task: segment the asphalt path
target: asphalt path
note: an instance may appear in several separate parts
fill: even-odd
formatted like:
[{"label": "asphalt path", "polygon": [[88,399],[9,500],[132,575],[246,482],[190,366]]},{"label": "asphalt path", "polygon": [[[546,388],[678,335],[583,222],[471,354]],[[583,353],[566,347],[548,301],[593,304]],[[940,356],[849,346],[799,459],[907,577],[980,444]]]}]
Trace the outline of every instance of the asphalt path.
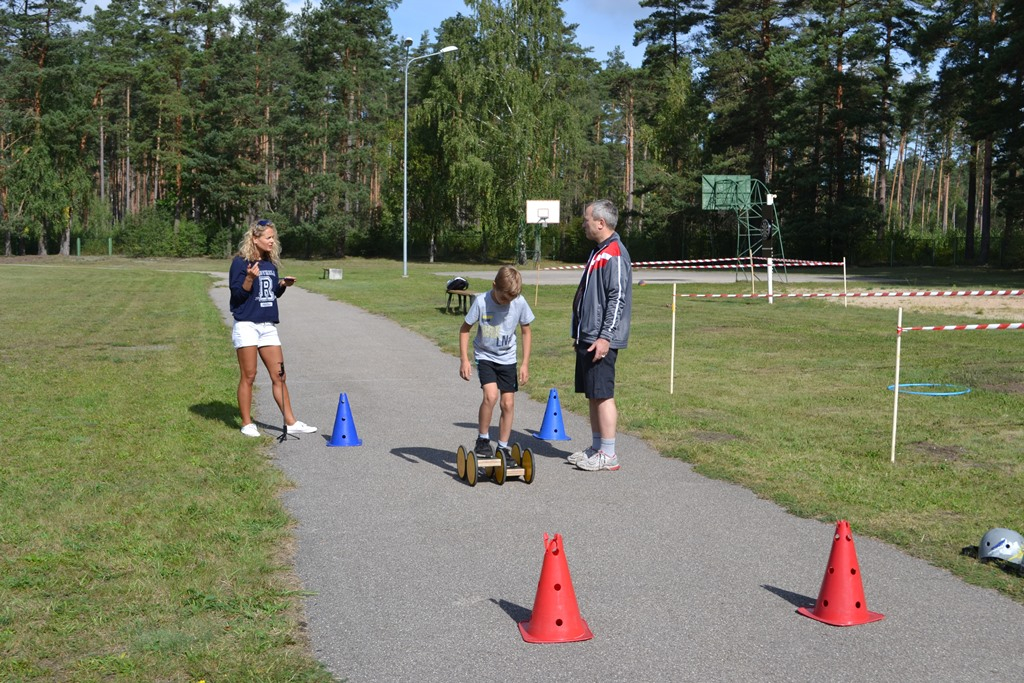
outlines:
[{"label": "asphalt path", "polygon": [[[618,435],[619,472],[582,472],[564,462],[566,455],[590,442],[586,418],[562,411],[563,428],[573,440],[545,442],[532,436],[542,425],[549,403],[517,397],[514,439],[536,455],[536,479],[529,485],[512,478],[501,487],[484,478],[472,488],[456,476],[455,449],[472,446],[480,394],[478,382],[459,379],[458,360],[424,338],[380,317],[293,286],[281,301],[281,333],[293,406],[299,419],[320,427],[320,432],[273,445],[273,459],[295,485],[284,494],[284,504],[297,521],[295,569],[306,591],[305,608],[312,653],[342,680],[363,681],[1000,681],[1024,679],[1024,608],[996,592],[969,586],[953,576],[852,530],[868,610],[885,614],[883,621],[847,627],[830,626],[796,613],[798,607],[813,607],[823,583],[836,525],[795,517],[740,487],[699,476],[684,462],[664,457],[636,437]],[[580,614],[594,634],[587,642],[528,645],[516,626],[531,617],[545,554],[545,534],[560,534]],[[280,434],[280,417],[261,366],[255,411],[268,436]],[[344,393],[351,417],[345,429],[362,439],[362,446],[328,447]],[[226,274],[221,274],[210,295],[228,321]],[[486,287],[492,272],[469,273],[473,289]],[[534,271],[523,272],[526,286],[534,284]],[[577,281],[571,272],[550,281]],[[461,318],[451,315],[453,337]],[[572,387],[555,387],[563,397]]]}]

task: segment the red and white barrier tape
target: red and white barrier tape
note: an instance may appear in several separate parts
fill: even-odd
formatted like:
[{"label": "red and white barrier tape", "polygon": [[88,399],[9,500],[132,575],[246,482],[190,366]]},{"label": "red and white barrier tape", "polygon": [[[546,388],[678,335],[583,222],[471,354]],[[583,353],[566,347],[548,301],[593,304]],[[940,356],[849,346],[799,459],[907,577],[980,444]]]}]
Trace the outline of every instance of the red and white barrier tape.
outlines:
[{"label": "red and white barrier tape", "polygon": [[837,262],[813,261],[790,259],[774,259],[774,265],[793,266],[841,266],[845,265],[843,261]]},{"label": "red and white barrier tape", "polygon": [[951,325],[947,326],[927,326],[897,327],[897,333],[898,335],[905,331],[952,331],[975,330],[1007,330],[1024,329],[1024,323],[987,323],[985,324]]},{"label": "red and white barrier tape", "polygon": [[[634,262],[634,267],[640,266],[645,267],[668,265],[709,264],[707,263],[749,263],[750,257],[725,257],[723,258],[695,259],[681,260],[649,261],[644,261]],[[767,260],[763,257],[753,257],[754,260]]]},{"label": "red and white barrier tape", "polygon": [[[751,264],[733,263],[734,264],[712,265],[666,265],[654,266],[638,264],[633,264],[633,269],[681,270],[698,269],[714,269],[745,270],[751,268]],[[762,269],[766,268],[765,264],[753,264],[753,268]]]},{"label": "red and white barrier tape", "polygon": [[[648,261],[634,262],[631,266],[635,269],[744,269],[752,267],[760,269],[766,268],[768,259],[764,257],[730,257],[728,258],[698,259],[677,261]],[[783,266],[787,267],[806,266],[812,267],[821,266],[843,266],[844,262],[808,261],[793,259],[773,259],[773,266]],[[584,269],[583,265],[546,267],[541,270],[575,270]]]},{"label": "red and white barrier tape", "polygon": [[890,291],[886,292],[863,292],[807,293],[788,293],[776,294],[748,293],[726,294],[676,294],[680,297],[699,298],[843,298],[866,297],[870,298],[879,297],[929,297],[952,296],[956,297],[979,296],[1024,296],[1024,290],[966,290],[962,291],[929,291],[907,292]]}]

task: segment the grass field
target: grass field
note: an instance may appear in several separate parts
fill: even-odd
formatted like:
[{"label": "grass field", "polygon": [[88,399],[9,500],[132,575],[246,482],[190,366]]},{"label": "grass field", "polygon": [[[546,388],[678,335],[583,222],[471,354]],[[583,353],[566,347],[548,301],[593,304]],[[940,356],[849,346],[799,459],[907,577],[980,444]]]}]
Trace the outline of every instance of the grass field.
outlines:
[{"label": "grass field", "polygon": [[[227,270],[227,261],[148,261],[30,258],[0,262],[0,271],[13,295],[0,311],[3,430],[0,434],[0,681],[325,681],[331,678],[310,656],[302,635],[301,592],[290,567],[290,519],[276,495],[288,484],[265,456],[270,442],[235,438],[238,422],[234,393],[238,375],[225,326],[208,298],[209,270]],[[620,428],[645,439],[667,456],[685,459],[703,474],[739,483],[799,515],[826,520],[848,519],[857,535],[872,535],[976,584],[995,588],[1024,603],[1024,579],[961,554],[994,525],[1024,530],[1023,472],[1018,439],[1024,431],[1024,332],[906,332],[901,381],[967,385],[972,393],[956,397],[901,396],[896,465],[889,463],[896,320],[895,309],[817,300],[678,301],[675,394],[668,394],[672,302],[668,285],[635,288],[633,337],[620,359]],[[401,279],[401,264],[392,261],[286,262],[286,272],[299,277],[300,285],[394,319],[456,353],[459,316],[444,313],[443,272],[464,270],[466,265],[410,263],[410,278]],[[529,393],[540,402],[558,387],[564,409],[585,414],[585,403],[573,393],[568,312],[574,286],[545,286],[539,290]],[[903,283],[874,289],[1013,288],[1018,273],[926,270],[878,274]],[[903,325],[1020,322],[1024,313],[1016,300],[993,312],[979,302],[950,312],[908,303]],[[344,280],[320,280],[324,266],[341,266]],[[715,291],[750,291],[740,283]]]},{"label": "grass field", "polygon": [[291,522],[277,496],[286,483],[255,440],[235,438],[239,424],[234,398],[237,374],[227,330],[206,294],[211,280],[202,274],[162,272],[147,263],[101,261],[85,268],[53,259],[40,267],[0,266],[9,297],[0,311],[0,370],[2,374],[0,450],[0,681],[327,681],[332,679],[309,655],[300,630],[300,595],[289,554]]}]

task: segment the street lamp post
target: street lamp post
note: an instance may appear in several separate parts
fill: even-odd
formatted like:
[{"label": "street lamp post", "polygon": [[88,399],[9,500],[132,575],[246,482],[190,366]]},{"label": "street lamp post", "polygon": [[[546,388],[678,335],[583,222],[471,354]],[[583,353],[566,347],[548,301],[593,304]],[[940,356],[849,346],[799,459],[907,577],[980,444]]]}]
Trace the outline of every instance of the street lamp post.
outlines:
[{"label": "street lamp post", "polygon": [[[408,210],[407,206],[408,192],[408,174],[407,170],[408,158],[408,78],[410,65],[415,61],[434,57],[449,52],[456,51],[459,47],[449,45],[436,52],[408,59],[405,64],[404,91],[404,131],[403,154],[403,277],[408,277]],[[406,48],[411,43],[411,39],[406,38]]]}]

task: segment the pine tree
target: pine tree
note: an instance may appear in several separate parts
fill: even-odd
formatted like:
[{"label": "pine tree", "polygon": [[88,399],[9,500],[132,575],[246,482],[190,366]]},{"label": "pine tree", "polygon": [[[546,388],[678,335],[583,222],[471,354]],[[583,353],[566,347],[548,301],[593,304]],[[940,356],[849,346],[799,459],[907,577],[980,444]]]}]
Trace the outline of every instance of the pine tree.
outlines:
[{"label": "pine tree", "polygon": [[[66,0],[25,1],[17,4],[9,3],[4,10],[4,84],[6,119],[10,125],[0,137],[3,162],[0,166],[0,195],[8,221],[13,220],[37,238],[36,253],[48,254],[49,237],[57,233],[59,254],[69,254],[71,223],[86,201],[81,192],[84,159],[79,148],[85,129],[77,54],[79,41],[70,28],[80,17],[79,3]],[[5,241],[5,251],[9,249],[9,236]]]}]

